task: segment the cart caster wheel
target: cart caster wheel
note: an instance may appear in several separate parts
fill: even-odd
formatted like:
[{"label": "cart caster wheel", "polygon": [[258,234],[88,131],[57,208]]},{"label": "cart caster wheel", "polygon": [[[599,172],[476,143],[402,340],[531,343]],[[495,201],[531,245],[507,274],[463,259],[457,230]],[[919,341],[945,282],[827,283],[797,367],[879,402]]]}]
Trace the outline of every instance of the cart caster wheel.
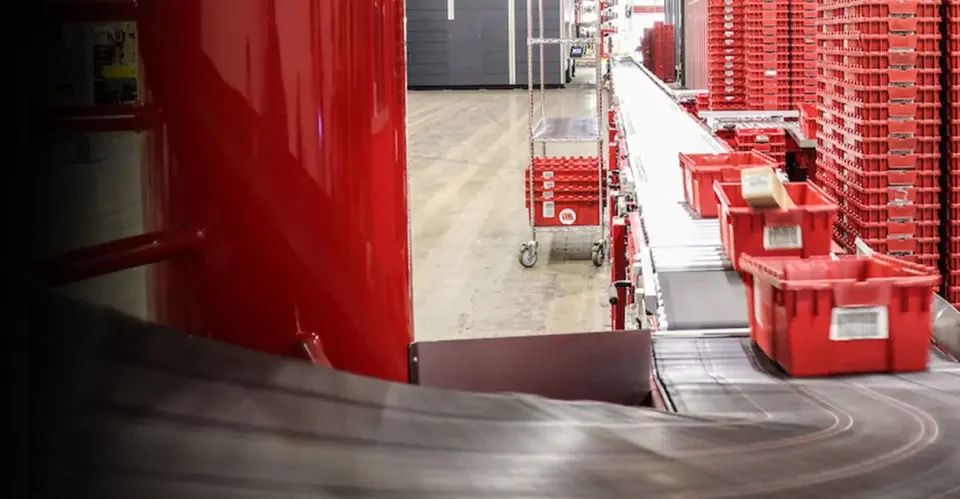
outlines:
[{"label": "cart caster wheel", "polygon": [[519,255],[519,262],[522,267],[527,268],[532,268],[537,264],[538,258],[538,252],[535,246],[524,244],[521,248]]},{"label": "cart caster wheel", "polygon": [[595,244],[591,252],[591,259],[593,263],[597,267],[601,267],[605,262],[605,257],[606,257],[603,244]]}]

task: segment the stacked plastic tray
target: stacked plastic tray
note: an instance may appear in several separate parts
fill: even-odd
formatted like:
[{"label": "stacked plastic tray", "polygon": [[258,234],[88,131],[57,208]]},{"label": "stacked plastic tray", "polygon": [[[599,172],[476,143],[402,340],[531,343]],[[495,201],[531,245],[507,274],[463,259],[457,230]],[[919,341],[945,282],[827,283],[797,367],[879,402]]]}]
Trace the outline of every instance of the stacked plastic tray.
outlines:
[{"label": "stacked plastic tray", "polygon": [[789,79],[790,68],[788,0],[744,0],[745,75],[745,96],[747,108],[754,110],[775,110],[790,109],[789,86],[782,84]]},{"label": "stacked plastic tray", "polygon": [[674,26],[657,21],[652,28],[645,29],[644,36],[641,46],[645,67],[662,81],[668,83],[674,83],[676,70],[674,43]]},{"label": "stacked plastic tray", "polygon": [[950,87],[948,94],[949,115],[951,121],[949,129],[950,133],[950,153],[949,168],[950,208],[949,212],[950,224],[948,231],[950,239],[949,244],[947,290],[946,297],[955,306],[960,306],[960,2],[952,1],[947,5],[947,32],[949,38],[947,42],[947,67],[950,73],[948,80]]},{"label": "stacked plastic tray", "polygon": [[789,41],[790,63],[789,84],[790,100],[792,104],[791,109],[803,104],[817,104],[817,53],[816,49],[817,17],[817,0],[789,0]]},{"label": "stacked plastic tray", "polygon": [[938,63],[939,15],[936,1],[912,0],[822,0],[818,8],[818,57],[822,75],[819,81],[818,151],[817,176],[841,206],[836,235],[847,251],[853,251],[853,242],[858,236],[879,253],[900,256],[917,263],[937,267],[939,258],[939,67]]},{"label": "stacked plastic tray", "polygon": [[643,58],[644,67],[651,69],[653,58],[652,43],[653,45],[653,27],[644,29],[640,47]]},{"label": "stacked plastic tray", "polygon": [[710,110],[745,110],[745,79],[744,66],[745,44],[743,15],[744,17],[744,0],[708,0],[708,27],[707,52],[709,71],[709,80]]},{"label": "stacked plastic tray", "polygon": [[[600,193],[598,157],[536,157],[533,162],[533,189],[535,194],[534,213],[534,224],[538,227],[599,225],[599,207]],[[526,170],[524,179],[526,195],[526,207],[530,208],[529,181],[530,170]]]},{"label": "stacked plastic tray", "polygon": [[771,158],[775,162],[776,167],[783,168],[786,163],[786,134],[782,128],[736,128],[734,134],[734,140],[736,151],[755,151],[763,154]]}]

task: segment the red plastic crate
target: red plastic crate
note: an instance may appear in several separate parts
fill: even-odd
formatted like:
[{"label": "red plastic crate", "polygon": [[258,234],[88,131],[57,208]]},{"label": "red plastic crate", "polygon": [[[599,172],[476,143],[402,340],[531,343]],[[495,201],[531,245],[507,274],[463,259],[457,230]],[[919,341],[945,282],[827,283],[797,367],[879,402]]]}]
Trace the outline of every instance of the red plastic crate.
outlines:
[{"label": "red plastic crate", "polygon": [[797,108],[799,112],[799,117],[801,133],[808,138],[817,138],[817,131],[816,120],[818,114],[816,104],[799,104]]},{"label": "red plastic crate", "polygon": [[913,220],[922,222],[939,221],[940,204],[921,205],[915,204],[897,204],[865,206],[846,196],[845,192],[835,191],[834,199],[841,208],[863,222],[870,223],[880,223],[895,220]]},{"label": "red plastic crate", "polygon": [[844,241],[851,248],[854,239],[859,238],[863,240],[876,252],[880,254],[895,256],[922,255],[939,255],[938,251],[940,238],[923,238],[881,239],[871,239],[859,233],[857,229],[838,221],[836,225],[835,237],[840,241]]},{"label": "red plastic crate", "polygon": [[919,52],[933,52],[939,50],[940,35],[919,35],[899,36],[877,35],[862,35],[856,32],[826,33],[820,32],[817,36],[818,44],[826,49],[843,48],[853,51],[876,52],[882,52],[902,50],[915,50]]},{"label": "red plastic crate", "polygon": [[[536,227],[578,226],[590,226],[599,225],[600,219],[598,195],[594,194],[589,196],[566,195],[558,196],[548,199],[538,195],[535,200],[534,222]],[[525,205],[529,209],[529,199]]]},{"label": "red plastic crate", "polygon": [[[936,155],[935,161],[931,163],[919,163],[913,168],[938,170],[940,137],[918,137],[914,136],[898,137],[861,137],[849,130],[842,129],[830,124],[824,123],[821,128],[820,137],[824,144],[828,144],[844,152],[851,151],[855,153],[856,158],[851,158],[852,163],[867,166],[870,162],[865,160],[898,152],[925,156],[930,155]],[[888,163],[870,165],[884,170],[891,168]]]},{"label": "red plastic crate", "polygon": [[933,15],[937,10],[929,8],[938,5],[940,0],[909,0],[905,1],[875,0],[834,0],[817,4],[817,11],[825,15],[829,13],[828,17],[841,16],[875,18],[884,18],[891,15],[912,16],[922,15],[927,16]]},{"label": "red plastic crate", "polygon": [[879,255],[870,257],[843,255],[802,260],[797,258],[759,258],[744,256],[741,261],[747,276],[747,298],[752,338],[763,351],[789,374],[797,377],[879,372],[902,372],[921,371],[927,368],[929,343],[932,332],[932,295],[940,279],[932,270]]},{"label": "red plastic crate", "polygon": [[829,254],[834,226],[839,209],[820,189],[810,182],[784,183],[787,193],[796,205],[796,208],[765,210],[752,208],[743,200],[740,183],[716,183],[713,188],[717,194],[721,208],[720,213],[721,240],[729,258],[736,269],[741,253],[763,256],[809,256]]},{"label": "red plastic crate", "polygon": [[838,217],[838,222],[844,225],[864,240],[883,240],[913,238],[924,239],[935,239],[939,237],[939,221],[918,222],[913,220],[891,220],[880,222],[864,222],[854,214],[845,209],[841,209],[841,213]]},{"label": "red plastic crate", "polygon": [[719,213],[716,195],[713,187],[715,182],[740,182],[740,169],[761,166],[776,166],[777,162],[765,155],[755,152],[732,152],[717,154],[679,154],[679,159],[684,178],[684,189],[685,199],[702,218],[716,218]]}]

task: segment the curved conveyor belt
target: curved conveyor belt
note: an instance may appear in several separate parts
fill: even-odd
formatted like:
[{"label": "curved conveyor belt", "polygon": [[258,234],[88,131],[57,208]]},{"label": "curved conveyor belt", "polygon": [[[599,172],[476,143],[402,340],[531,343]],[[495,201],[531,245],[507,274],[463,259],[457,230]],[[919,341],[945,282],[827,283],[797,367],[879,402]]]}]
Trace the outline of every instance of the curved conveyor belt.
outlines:
[{"label": "curved conveyor belt", "polygon": [[683,414],[594,403],[567,403],[520,395],[476,395],[379,382],[223,345],[143,323],[106,311],[47,296],[29,308],[27,323],[31,335],[32,449],[35,497],[118,499],[221,499],[330,497],[471,498],[737,497],[906,499],[960,497],[960,373],[955,365],[936,359],[930,372],[911,375],[861,377],[843,380],[786,380],[770,373],[741,339],[658,340],[656,364],[666,372],[663,382]]}]

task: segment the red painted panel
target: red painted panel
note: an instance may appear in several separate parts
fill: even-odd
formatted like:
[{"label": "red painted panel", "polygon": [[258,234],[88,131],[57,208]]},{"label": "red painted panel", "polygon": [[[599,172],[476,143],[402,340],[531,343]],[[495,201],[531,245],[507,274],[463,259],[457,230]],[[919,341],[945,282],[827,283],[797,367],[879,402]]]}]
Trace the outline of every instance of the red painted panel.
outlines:
[{"label": "red painted panel", "polygon": [[298,333],[317,333],[326,358],[338,369],[400,381],[406,381],[406,349],[412,335],[406,179],[404,12],[402,0],[198,0],[190,1],[140,0],[140,43],[149,103],[161,109],[164,125],[146,133],[144,170],[148,231],[188,226],[205,230],[205,245],[195,258],[161,264],[152,274],[151,312],[156,320],[228,342],[276,354],[294,355],[301,351]]}]

